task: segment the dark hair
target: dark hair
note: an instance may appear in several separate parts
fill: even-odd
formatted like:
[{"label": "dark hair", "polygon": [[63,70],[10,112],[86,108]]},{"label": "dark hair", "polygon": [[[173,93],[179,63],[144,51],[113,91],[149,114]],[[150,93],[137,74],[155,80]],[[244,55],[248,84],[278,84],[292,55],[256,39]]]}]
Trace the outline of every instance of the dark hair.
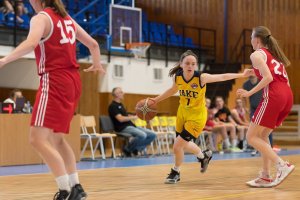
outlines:
[{"label": "dark hair", "polygon": [[64,5],[61,0],[41,0],[41,2],[45,4],[45,7],[49,7],[54,8],[55,11],[62,17],[66,17],[68,14],[64,6]]},{"label": "dark hair", "polygon": [[197,55],[190,50],[188,50],[186,51],[182,54],[178,63],[176,63],[176,64],[169,72],[169,76],[171,77],[175,74],[176,74],[177,71],[180,70],[180,65],[184,58],[191,55],[195,57],[198,63],[198,59]]},{"label": "dark hair", "polygon": [[279,46],[277,41],[271,34],[271,32],[267,27],[263,26],[259,26],[254,28],[253,29],[254,33],[254,37],[260,38],[261,41],[263,45],[267,47],[270,52],[275,58],[281,62],[286,66],[290,65],[290,61],[289,60],[285,55],[282,50]]},{"label": "dark hair", "polygon": [[14,98],[15,94],[15,93],[20,92],[22,91],[19,89],[12,89],[14,90],[10,91],[9,96],[10,98]]}]

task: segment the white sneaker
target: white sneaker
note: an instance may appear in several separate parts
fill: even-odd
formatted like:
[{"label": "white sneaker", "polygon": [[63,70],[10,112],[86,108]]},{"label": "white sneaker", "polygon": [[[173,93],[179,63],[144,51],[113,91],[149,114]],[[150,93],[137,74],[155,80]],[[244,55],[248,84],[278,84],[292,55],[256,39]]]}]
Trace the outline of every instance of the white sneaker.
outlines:
[{"label": "white sneaker", "polygon": [[286,179],[289,174],[291,174],[295,167],[296,166],[289,164],[291,163],[285,162],[283,166],[279,166],[277,170],[276,180],[275,178],[274,182],[274,186],[278,186],[280,184]]},{"label": "white sneaker", "polygon": [[274,180],[270,177],[266,178],[268,177],[263,177],[262,173],[259,173],[259,176],[257,178],[250,181],[246,182],[247,185],[251,187],[262,188],[269,188],[274,186]]}]

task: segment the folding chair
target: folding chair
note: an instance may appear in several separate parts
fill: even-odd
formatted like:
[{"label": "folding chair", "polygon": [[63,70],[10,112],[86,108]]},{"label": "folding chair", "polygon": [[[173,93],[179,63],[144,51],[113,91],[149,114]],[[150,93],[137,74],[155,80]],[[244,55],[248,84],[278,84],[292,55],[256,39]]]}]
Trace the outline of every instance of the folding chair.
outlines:
[{"label": "folding chair", "polygon": [[[147,123],[146,121],[139,118],[138,118],[134,120],[133,119],[133,123],[138,127],[142,127],[141,128],[147,129]],[[156,154],[154,152],[154,147],[153,142],[151,142],[150,146],[151,144],[152,155]],[[145,151],[147,152],[146,148]]]},{"label": "folding chair", "polygon": [[[116,137],[116,134],[108,133],[101,133],[101,134],[96,132],[96,126],[95,117],[93,116],[83,116],[83,120],[86,133],[91,135],[90,136],[93,138],[94,138],[98,139],[96,144],[93,150],[94,155],[97,149],[98,145],[100,145],[101,153],[103,159],[106,159],[103,142],[103,139],[108,138],[110,139],[111,143],[113,158],[116,158],[115,150],[114,146],[113,137]],[[93,131],[89,133],[88,130],[88,129],[90,129]]]},{"label": "folding chair", "polygon": [[170,152],[168,138],[168,133],[167,129],[165,129],[160,126],[160,122],[158,117],[157,116],[150,120],[150,124],[151,130],[155,132],[157,135],[156,139],[156,143],[158,151],[159,154],[163,154],[165,152],[165,148],[167,150],[167,154],[170,154]]},{"label": "folding chair", "polygon": [[80,158],[81,160],[84,156],[84,154],[88,144],[89,144],[91,152],[91,159],[94,160],[95,160],[95,158],[93,148],[92,139],[91,135],[87,133],[85,127],[84,128],[84,123],[83,116],[80,116],[80,121],[81,133],[80,135],[81,139],[85,139],[85,142],[80,155]]},{"label": "folding chair", "polygon": [[171,143],[174,143],[176,136],[176,116],[170,116],[166,117],[167,119],[168,127],[169,137],[171,140],[170,144]]},{"label": "folding chair", "polygon": [[214,144],[213,143],[212,138],[212,132],[210,131],[203,130],[202,132],[196,140],[195,142],[199,147],[200,145],[201,150],[205,150],[207,149],[207,145],[206,138],[207,138],[210,145]]},{"label": "folding chair", "polygon": [[117,143],[117,139],[120,138],[124,139],[125,141],[125,143],[129,143],[130,138],[132,137],[131,134],[130,134],[123,132],[115,132],[114,130],[114,126],[112,121],[110,117],[106,115],[101,115],[99,118],[99,122],[102,132],[107,133],[113,133],[117,136],[115,141],[115,145]]}]

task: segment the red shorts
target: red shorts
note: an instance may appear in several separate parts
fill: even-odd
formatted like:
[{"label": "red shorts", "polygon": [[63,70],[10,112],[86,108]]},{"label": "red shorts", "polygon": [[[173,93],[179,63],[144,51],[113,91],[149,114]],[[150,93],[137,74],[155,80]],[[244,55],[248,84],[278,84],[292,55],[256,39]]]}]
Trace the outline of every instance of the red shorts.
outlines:
[{"label": "red shorts", "polygon": [[31,122],[31,126],[42,127],[53,129],[54,132],[68,133],[69,131],[70,124],[80,97],[81,91],[81,84],[80,75],[78,69],[61,69],[49,72],[42,75],[40,79],[40,85],[36,95],[36,99],[34,104]]},{"label": "red shorts", "polygon": [[288,86],[287,87],[283,87],[277,90],[278,91],[272,90],[269,91],[269,89],[267,86],[264,90],[263,97],[253,116],[251,121],[256,124],[272,129],[273,129],[281,125],[283,121],[288,115],[292,107],[293,103],[293,96],[292,92]]}]

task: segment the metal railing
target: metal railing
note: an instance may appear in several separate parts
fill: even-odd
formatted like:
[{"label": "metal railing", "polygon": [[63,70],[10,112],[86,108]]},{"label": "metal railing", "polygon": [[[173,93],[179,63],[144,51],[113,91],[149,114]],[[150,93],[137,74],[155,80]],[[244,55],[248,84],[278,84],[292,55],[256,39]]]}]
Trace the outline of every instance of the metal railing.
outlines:
[{"label": "metal railing", "polygon": [[230,58],[230,62],[234,63],[251,64],[251,62],[249,58],[250,54],[252,51],[252,47],[250,42],[252,31],[251,29],[243,29],[232,51],[231,52]]}]

